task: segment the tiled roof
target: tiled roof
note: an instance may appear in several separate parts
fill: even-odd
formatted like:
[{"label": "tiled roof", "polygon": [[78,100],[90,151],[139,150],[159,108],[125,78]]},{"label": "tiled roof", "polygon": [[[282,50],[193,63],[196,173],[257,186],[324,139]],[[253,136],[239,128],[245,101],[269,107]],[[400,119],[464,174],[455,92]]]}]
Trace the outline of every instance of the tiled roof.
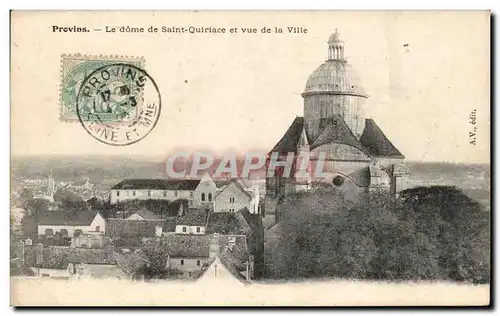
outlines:
[{"label": "tiled roof", "polygon": [[322,126],[326,126],[311,146],[311,150],[325,144],[329,144],[333,143],[340,144],[345,144],[357,148],[363,152],[367,153],[366,149],[362,145],[356,138],[342,118],[338,114],[329,119],[324,119],[321,123]]},{"label": "tiled roof", "polygon": [[230,240],[234,240],[234,246],[232,249],[237,255],[241,260],[247,260],[249,254],[245,235],[219,235],[219,252],[222,253],[230,244]]},{"label": "tiled roof", "polygon": [[245,186],[236,179],[232,179],[228,184],[220,189],[215,195],[215,197],[219,196],[219,195],[232,185],[233,185],[242,192],[250,199],[252,199],[252,197],[250,193],[246,190]]},{"label": "tiled roof", "polygon": [[92,222],[98,212],[96,211],[78,211],[48,211],[41,215],[38,221],[38,225],[57,225],[80,226],[89,226]]},{"label": "tiled roof", "polygon": [[130,250],[126,252],[122,250],[113,251],[113,255],[116,262],[120,269],[129,275],[134,275],[138,272],[143,268],[149,265],[149,260],[144,252],[140,249],[135,250],[130,252]]},{"label": "tiled roof", "polygon": [[69,263],[100,264],[115,264],[115,261],[112,255],[112,252],[105,248],[96,249],[84,248],[77,248],[53,246],[48,246],[43,248],[43,261],[40,266],[36,262],[36,251],[38,251],[38,247],[35,246],[31,247],[26,247],[25,252],[25,261],[27,266],[39,266],[43,268],[62,269],[66,269]]},{"label": "tiled roof", "polygon": [[219,188],[219,189],[227,185],[228,183],[229,185],[230,180],[215,180],[214,182],[217,188]]},{"label": "tiled roof", "polygon": [[[227,236],[219,235],[219,241],[220,249],[218,255],[217,255],[221,262],[235,278],[239,280],[244,283],[248,282],[241,272],[245,272],[247,267],[245,263],[249,261],[248,251],[246,247],[245,236]],[[202,266],[201,270],[196,273],[194,277],[196,279],[202,277],[209,268],[214,262],[216,258],[212,258]],[[231,248],[229,248],[227,243],[231,237],[236,239],[235,245]]]},{"label": "tiled roof", "polygon": [[239,211],[245,220],[252,229],[254,229],[260,225],[262,225],[261,221],[260,216],[259,214],[251,214],[247,208],[245,208]]},{"label": "tiled roof", "polygon": [[208,234],[212,233],[227,234],[247,234],[251,231],[251,227],[248,225],[243,217],[239,212],[235,213],[217,212],[218,213],[212,212],[214,213],[210,213],[208,221],[207,232]]},{"label": "tiled roof", "polygon": [[240,273],[246,270],[246,266],[244,262],[243,262],[238,258],[237,258],[233,252],[228,249],[226,249],[221,253],[219,257],[221,261],[221,262],[231,273],[234,277],[242,282],[246,283],[247,281],[245,277]]},{"label": "tiled roof", "polygon": [[155,237],[155,232],[156,226],[161,226],[165,229],[171,227],[171,219],[165,220],[161,219],[159,220],[139,221],[122,219],[109,218],[107,221],[106,234],[113,238],[145,237]]},{"label": "tiled roof", "polygon": [[373,119],[366,119],[364,128],[363,133],[360,139],[361,144],[369,151],[372,156],[380,157],[384,157],[405,158],[399,151],[388,139],[382,131],[374,121]]},{"label": "tiled roof", "polygon": [[194,226],[204,226],[206,225],[207,217],[207,212],[204,210],[192,209],[186,210],[184,215],[177,218],[177,225]]},{"label": "tiled roof", "polygon": [[121,190],[126,190],[124,189],[133,190],[133,189],[140,190],[145,190],[149,189],[154,190],[177,190],[181,191],[183,190],[194,191],[199,184],[200,180],[188,179],[181,179],[183,180],[175,179],[125,179],[110,189]]},{"label": "tiled roof", "polygon": [[[311,144],[311,150],[325,144],[333,143],[344,144],[352,146],[371,156],[380,157],[404,158],[397,148],[391,143],[373,119],[366,119],[364,129],[359,141],[354,136],[344,121],[338,114],[333,117],[321,120],[321,124],[324,128],[319,137]],[[293,122],[283,137],[274,147],[271,152],[277,152],[282,153],[295,152],[304,126],[304,121],[303,117],[297,117]]]},{"label": "tiled roof", "polygon": [[274,147],[270,152],[286,153],[291,152],[296,152],[297,144],[300,138],[304,123],[304,117],[296,117],[288,129],[283,137]]},{"label": "tiled roof", "polygon": [[178,258],[188,258],[205,257],[209,257],[210,244],[212,236],[206,235],[186,235],[170,234],[165,236],[161,239],[162,247],[165,247],[167,252],[171,257]]}]

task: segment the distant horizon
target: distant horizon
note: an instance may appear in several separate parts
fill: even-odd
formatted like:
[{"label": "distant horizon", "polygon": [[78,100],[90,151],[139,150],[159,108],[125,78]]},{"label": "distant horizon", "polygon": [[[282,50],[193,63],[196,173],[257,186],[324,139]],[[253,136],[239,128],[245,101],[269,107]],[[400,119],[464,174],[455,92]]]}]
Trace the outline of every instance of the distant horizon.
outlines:
[{"label": "distant horizon", "polygon": [[[68,158],[86,158],[112,158],[119,159],[123,160],[132,159],[136,161],[143,161],[164,163],[166,160],[165,158],[159,155],[124,155],[102,154],[91,154],[87,155],[75,154],[56,154],[53,153],[49,154],[10,154],[11,161],[14,158],[28,158],[32,157],[55,158],[59,157]],[[403,159],[403,164],[414,163],[440,163],[445,164],[468,165],[491,165],[491,161],[487,162],[470,162],[429,160],[425,160]],[[225,156],[222,154],[220,155],[216,155],[216,158],[222,158]],[[245,154],[238,154],[235,156],[243,158]],[[254,149],[252,152],[256,152]]]}]

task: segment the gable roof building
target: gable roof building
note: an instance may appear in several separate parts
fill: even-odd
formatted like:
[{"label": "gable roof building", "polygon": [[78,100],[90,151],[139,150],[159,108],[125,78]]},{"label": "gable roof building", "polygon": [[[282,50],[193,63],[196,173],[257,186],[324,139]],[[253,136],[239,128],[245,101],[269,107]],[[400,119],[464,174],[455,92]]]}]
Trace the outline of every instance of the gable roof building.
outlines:
[{"label": "gable roof building", "polygon": [[145,208],[142,208],[132,214],[126,219],[128,220],[160,220],[160,217],[156,215],[151,211]]},{"label": "gable roof building", "polygon": [[125,179],[111,188],[113,190],[149,190],[188,191],[194,191],[199,184],[200,180],[190,179]]},{"label": "gable roof building", "polygon": [[37,225],[38,231],[38,235],[52,235],[59,232],[61,235],[71,237],[78,234],[104,234],[106,230],[106,221],[98,211],[49,211],[42,214],[39,219]]},{"label": "gable roof building", "polygon": [[185,199],[189,201],[190,205],[194,202],[194,192],[200,183],[200,180],[190,179],[124,179],[110,189],[110,203],[113,204],[129,200],[148,200],[152,199],[173,201],[181,199]]},{"label": "gable roof building", "polygon": [[49,211],[42,214],[39,219],[38,222],[39,225],[70,226],[89,226],[97,215],[99,211]]}]

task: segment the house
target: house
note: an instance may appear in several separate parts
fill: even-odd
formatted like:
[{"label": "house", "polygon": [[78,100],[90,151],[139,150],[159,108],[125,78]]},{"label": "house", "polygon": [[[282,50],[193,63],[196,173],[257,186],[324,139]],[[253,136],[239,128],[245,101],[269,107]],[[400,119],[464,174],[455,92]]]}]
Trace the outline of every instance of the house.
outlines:
[{"label": "house", "polygon": [[110,203],[113,204],[129,200],[150,200],[148,199],[174,201],[180,199],[185,199],[189,201],[189,206],[207,209],[212,209],[214,197],[218,189],[210,175],[207,173],[200,179],[125,179],[110,189]]},{"label": "house", "polygon": [[111,188],[110,193],[110,203],[113,204],[129,200],[146,200],[150,199],[174,201],[180,199],[187,199],[192,206],[195,200],[194,194],[197,187],[200,183],[200,180],[186,179],[181,180],[177,179],[125,179]]},{"label": "house", "polygon": [[206,230],[207,221],[208,215],[210,211],[208,210],[190,209],[177,218],[176,226],[175,231],[176,234],[185,234],[204,235]]},{"label": "house", "polygon": [[252,196],[241,183],[236,180],[232,180],[216,194],[215,199],[214,212],[227,212],[234,213],[243,208],[251,209],[252,205]]},{"label": "house", "polygon": [[168,254],[165,264],[166,268],[180,271],[184,277],[192,277],[195,272],[199,271],[204,264],[208,261],[210,256],[211,236],[205,235],[198,236],[194,235],[182,235],[173,234],[169,235],[162,236],[162,244]]},{"label": "house", "polygon": [[37,276],[43,277],[62,278],[66,279],[75,277],[79,278],[83,277],[120,279],[127,276],[117,266],[113,256],[113,248],[109,247],[98,249],[75,248],[55,246],[44,247],[43,245],[39,244],[35,246],[25,248],[25,265]]},{"label": "house", "polygon": [[82,234],[104,234],[106,230],[106,221],[98,211],[48,211],[41,215],[37,224],[38,235],[51,236],[59,232],[62,236],[69,237]]},{"label": "house", "polygon": [[[184,277],[195,278],[199,276],[202,269],[208,267],[210,262],[218,256],[225,248],[229,247],[235,251],[238,251],[238,255],[241,260],[246,262],[250,262],[246,242],[245,236],[239,235],[219,235],[219,234],[195,236],[196,235],[183,235],[172,234],[163,236],[161,241],[160,246],[165,248],[168,255],[166,259],[166,268],[173,269],[180,271]],[[240,264],[239,268],[243,267]]]},{"label": "house", "polygon": [[130,220],[151,220],[153,221],[160,220],[160,218],[152,212],[151,211],[144,208],[141,209],[135,212],[125,219]]},{"label": "house", "polygon": [[239,284],[249,284],[250,280],[250,271],[248,261],[244,261],[232,250],[226,248],[222,253],[209,261],[204,266],[197,277],[197,282],[204,283],[213,284],[214,281],[238,285]]}]

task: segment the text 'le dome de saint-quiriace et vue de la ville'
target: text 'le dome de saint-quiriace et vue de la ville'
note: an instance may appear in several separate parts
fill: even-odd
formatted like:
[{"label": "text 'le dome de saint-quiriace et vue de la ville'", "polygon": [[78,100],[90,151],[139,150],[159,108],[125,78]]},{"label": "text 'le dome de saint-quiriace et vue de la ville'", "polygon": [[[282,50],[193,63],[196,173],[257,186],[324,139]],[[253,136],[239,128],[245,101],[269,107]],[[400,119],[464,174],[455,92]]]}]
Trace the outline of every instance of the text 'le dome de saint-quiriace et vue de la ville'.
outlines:
[{"label": "text 'le dome de saint-quiriace et vue de la ville'", "polygon": [[213,172],[214,168],[199,171],[193,178],[189,176],[189,162],[181,166],[186,171],[182,178],[134,177],[99,181],[58,179],[53,166],[41,179],[15,176],[13,184],[11,275],[67,279],[100,278],[143,281],[162,280],[199,280],[226,279],[245,284],[273,279],[337,277],[351,279],[413,280],[440,279],[481,283],[489,283],[489,234],[487,230],[489,213],[483,210],[485,206],[453,186],[430,186],[415,180],[423,167],[413,169],[375,120],[366,116],[364,103],[369,98],[357,73],[345,58],[347,46],[336,29],[327,40],[327,58],[308,78],[302,93],[304,114],[294,119],[265,157],[262,167],[245,176]]}]

